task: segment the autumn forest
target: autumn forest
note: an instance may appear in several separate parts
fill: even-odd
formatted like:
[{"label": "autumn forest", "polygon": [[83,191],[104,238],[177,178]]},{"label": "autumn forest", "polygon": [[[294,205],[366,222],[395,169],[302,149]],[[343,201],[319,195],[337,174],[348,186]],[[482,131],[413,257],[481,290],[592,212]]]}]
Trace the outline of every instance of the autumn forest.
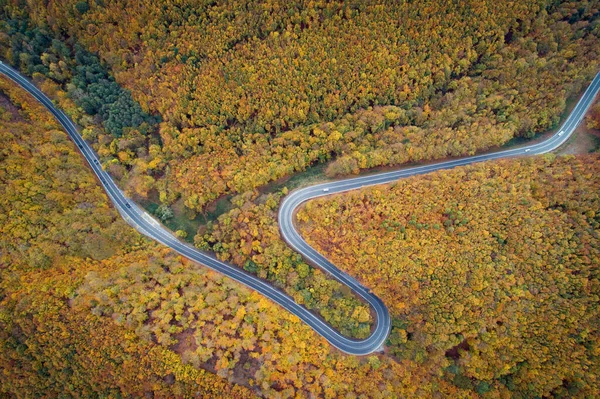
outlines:
[{"label": "autumn forest", "polygon": [[[53,116],[22,88],[0,74],[0,397],[60,397],[387,398],[593,398],[600,392],[600,155],[600,101],[596,100],[567,148],[576,147],[585,133],[592,142],[583,149],[481,163],[307,201],[296,214],[296,227],[311,246],[382,299],[391,314],[392,327],[382,352],[356,357],[337,350],[297,317],[247,287],[191,261],[138,233],[122,219],[83,157]],[[106,170],[127,196],[144,207],[182,239],[281,290],[346,337],[363,339],[376,327],[372,309],[357,295],[285,243],[278,225],[278,207],[291,190],[324,181],[473,154],[542,139],[559,127],[600,67],[600,1],[594,0],[460,1],[325,1],[79,0],[45,1],[0,0],[0,60],[26,75],[74,121]]]}]

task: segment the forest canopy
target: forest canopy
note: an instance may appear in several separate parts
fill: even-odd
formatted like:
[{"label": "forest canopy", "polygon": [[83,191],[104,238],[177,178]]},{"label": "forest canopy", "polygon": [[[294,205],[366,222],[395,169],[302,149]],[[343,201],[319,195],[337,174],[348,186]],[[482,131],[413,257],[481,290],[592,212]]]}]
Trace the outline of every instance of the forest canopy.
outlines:
[{"label": "forest canopy", "polygon": [[[373,397],[589,397],[598,392],[598,195],[599,157],[515,160],[458,169],[308,204],[298,217],[312,244],[383,298],[394,318],[385,353],[357,358],[340,353],[295,317],[259,295],[140,236],[121,219],[65,134],[44,109],[6,79],[0,79],[0,366],[0,396],[157,397]],[[277,207],[287,192],[283,179],[320,163],[330,177],[354,174],[363,169],[471,154],[555,128],[568,106],[598,70],[600,42],[598,1],[435,1],[425,2],[232,1],[66,0],[58,2],[7,0],[0,2],[0,58],[26,74],[76,122],[110,174],[133,200],[156,201],[156,215],[164,221],[175,218],[175,205],[187,208],[191,218],[224,199],[231,205],[189,237],[196,246],[272,283],[349,337],[365,337],[373,326],[370,311],[350,290],[307,263],[284,243],[277,227]],[[594,105],[586,124],[598,129],[599,108]]]},{"label": "forest canopy", "polygon": [[395,323],[388,341],[391,354],[444,370],[445,377],[461,388],[470,388],[480,393],[504,392],[519,397],[587,397],[598,391],[600,330],[598,304],[600,249],[600,159],[598,155],[575,158],[546,155],[531,159],[490,162],[401,180],[396,183],[310,201],[297,215],[301,231],[306,240],[334,263],[372,289],[389,307]]},{"label": "forest canopy", "polygon": [[[0,190],[7,195],[0,197],[0,324],[0,395],[11,397],[71,396],[76,397],[225,397],[229,398],[317,396],[332,398],[349,395],[370,395],[374,392],[417,399],[437,391],[454,398],[472,397],[470,393],[444,381],[428,380],[427,372],[412,361],[399,363],[387,357],[373,356],[359,359],[339,353],[301,321],[263,297],[218,274],[190,262],[140,236],[119,217],[71,141],[43,107],[5,78],[0,77],[0,164]],[[324,299],[330,289],[322,276],[313,280],[322,285],[315,294]],[[424,381],[417,387],[410,382],[416,377]],[[331,303],[341,300],[338,294]]]},{"label": "forest canopy", "polygon": [[[332,176],[354,173],[366,168],[469,154],[555,127],[570,95],[575,95],[598,70],[600,34],[597,2],[498,1],[368,2],[240,1],[208,2],[100,1],[26,2],[11,0],[4,8],[0,55],[27,72],[39,72],[60,86],[57,94],[66,93],[87,112],[98,113],[106,130],[120,138],[91,130],[87,136],[112,172],[133,194],[144,198],[154,191],[167,206],[181,196],[187,208],[199,213],[224,194],[246,192],[320,162],[332,161],[327,172]],[[83,90],[78,72],[99,62],[111,73]],[[79,46],[99,56],[77,57]],[[157,133],[146,141],[139,134]],[[91,121],[79,117],[79,123],[88,126]],[[67,43],[68,49],[56,44],[56,40]],[[120,92],[112,83],[116,82],[125,88]],[[131,103],[129,93],[140,105]]]},{"label": "forest canopy", "polygon": [[[50,114],[31,97],[4,77],[0,77],[0,238],[0,367],[3,376],[0,380],[0,397],[59,397],[65,395],[75,397],[141,397],[152,392],[157,397],[199,394],[211,396],[218,394],[240,398],[253,396],[248,390],[230,383],[213,374],[184,364],[179,356],[168,348],[137,336],[109,318],[103,318],[86,307],[78,306],[73,300],[79,296],[76,291],[85,280],[88,273],[116,273],[122,266],[146,261],[157,253],[157,245],[144,239],[124,222],[115,210],[110,207],[108,199],[70,140]],[[185,262],[164,249],[162,254],[169,264],[184,268]],[[199,275],[210,282],[216,277],[205,272]]]}]

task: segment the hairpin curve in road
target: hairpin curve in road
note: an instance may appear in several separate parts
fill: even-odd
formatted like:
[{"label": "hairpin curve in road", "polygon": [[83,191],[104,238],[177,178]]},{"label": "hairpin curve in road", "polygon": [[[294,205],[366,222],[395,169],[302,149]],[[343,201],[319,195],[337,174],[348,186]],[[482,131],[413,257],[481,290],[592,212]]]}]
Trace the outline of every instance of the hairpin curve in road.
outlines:
[{"label": "hairpin curve in road", "polygon": [[362,340],[357,340],[345,337],[307,309],[297,303],[288,295],[273,287],[269,284],[237,267],[218,260],[211,254],[203,252],[179,240],[146,212],[126,197],[114,182],[109,174],[103,170],[96,155],[88,144],[80,135],[75,126],[65,113],[57,109],[49,98],[27,79],[12,68],[0,61],[0,72],[18,84],[46,107],[61,124],[80,150],[101,183],[115,207],[126,221],[141,233],[169,247],[180,254],[227,276],[261,293],[301,319],[334,346],[347,354],[365,355],[381,350],[391,328],[389,312],[383,301],[352,277],[336,268],[333,264],[307,244],[294,227],[293,222],[294,213],[300,204],[311,199],[361,188],[367,186],[389,183],[402,178],[484,161],[517,156],[542,154],[554,150],[567,141],[591,105],[600,88],[600,73],[598,73],[558,132],[543,142],[513,149],[463,158],[424,166],[413,167],[394,171],[321,184],[294,191],[284,198],[279,210],[279,228],[284,240],[307,259],[342,283],[349,287],[372,307],[376,315],[375,329],[370,336]]}]

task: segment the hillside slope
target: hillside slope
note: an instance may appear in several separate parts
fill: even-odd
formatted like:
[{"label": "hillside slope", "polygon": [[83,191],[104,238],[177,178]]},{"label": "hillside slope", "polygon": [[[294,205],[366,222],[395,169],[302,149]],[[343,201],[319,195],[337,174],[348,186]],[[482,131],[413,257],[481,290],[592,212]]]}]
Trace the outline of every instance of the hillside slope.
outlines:
[{"label": "hillside slope", "polygon": [[[468,154],[502,144],[515,137],[526,137],[555,126],[569,96],[574,95],[597,72],[599,48],[598,1],[555,2],[543,1],[510,2],[482,1],[384,2],[380,4],[288,1],[165,2],[139,1],[67,1],[44,3],[13,1],[5,8],[4,36],[0,35],[0,53],[25,72],[44,74],[86,110],[78,122],[85,126],[91,123],[89,115],[100,118],[110,134],[98,132],[89,135],[106,163],[131,192],[145,198],[154,189],[166,205],[170,205],[181,195],[187,207],[197,213],[223,194],[249,191],[314,164],[337,158],[327,170],[330,175],[356,173],[359,169]],[[97,65],[77,50],[79,44],[98,55],[116,79],[145,110],[161,117],[160,125],[145,126],[142,121],[152,122],[106,79],[96,82]],[[83,82],[91,76],[95,89],[89,94]],[[67,48],[56,43],[53,39],[67,43]]]},{"label": "hillside slope", "polygon": [[[329,398],[351,395],[382,395],[418,398],[437,392],[451,398],[473,397],[470,393],[429,375],[410,359],[399,363],[384,355],[361,358],[341,354],[298,319],[261,296],[224,277],[188,261],[138,235],[117,215],[72,143],[41,106],[11,82],[0,77],[0,192],[0,360],[0,396],[5,397],[176,397],[309,397],[313,395]],[[314,279],[324,298],[330,294],[332,303],[343,302],[341,296],[331,292],[322,276]]]},{"label": "hillside slope", "polygon": [[[4,77],[0,78],[0,232],[0,370],[3,376],[0,382],[0,397],[59,397],[65,395],[76,397],[140,397],[151,393],[158,397],[199,394],[211,396],[218,394],[240,398],[254,396],[246,388],[238,387],[210,373],[185,365],[176,353],[156,343],[156,339],[141,339],[118,320],[114,321],[94,311],[96,302],[77,289],[90,277],[111,275],[130,265],[140,265],[141,271],[158,267],[185,268],[188,263],[141,237],[125,223],[114,209],[69,139],[49,113],[31,97]],[[220,277],[202,270],[197,279],[208,285],[207,292],[218,292]],[[102,298],[109,298],[116,293],[94,291]],[[156,335],[160,330],[151,325],[147,328]]]},{"label": "hillside slope", "polygon": [[297,216],[300,228],[306,240],[342,269],[357,277],[386,302],[395,320],[389,344],[391,354],[439,368],[457,386],[474,388],[479,392],[511,392],[522,397],[585,397],[598,391],[600,337],[598,303],[600,248],[598,233],[600,225],[600,156],[554,158],[548,155],[535,158],[484,163],[402,180],[395,183],[308,202]]}]

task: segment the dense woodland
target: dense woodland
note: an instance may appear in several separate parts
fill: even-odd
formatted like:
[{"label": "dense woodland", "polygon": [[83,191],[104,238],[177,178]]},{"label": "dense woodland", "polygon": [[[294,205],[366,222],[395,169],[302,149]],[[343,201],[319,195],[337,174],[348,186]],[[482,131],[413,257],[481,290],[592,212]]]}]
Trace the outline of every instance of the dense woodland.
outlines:
[{"label": "dense woodland", "polygon": [[[232,385],[213,374],[184,365],[181,358],[164,346],[156,345],[113,321],[74,303],[79,296],[77,291],[90,272],[113,274],[125,265],[147,260],[157,253],[156,245],[142,238],[122,220],[115,210],[109,207],[109,201],[73,144],[48,112],[31,97],[2,77],[0,83],[0,220],[0,366],[3,377],[0,381],[0,397],[114,397],[141,396],[153,390],[157,398],[186,393],[199,392],[211,396],[217,393],[240,397],[252,396],[246,389]],[[185,261],[165,253],[171,264],[185,267]],[[199,272],[206,280],[215,280],[215,276]]]},{"label": "dense woodland", "polygon": [[311,244],[344,270],[357,277],[385,301],[394,319],[394,327],[388,343],[390,353],[400,359],[411,359],[433,370],[438,370],[459,387],[470,387],[493,398],[504,391],[514,397],[592,397],[599,392],[600,358],[599,270],[600,258],[600,156],[554,158],[548,155],[537,158],[486,163],[399,181],[394,184],[311,201],[298,214],[302,234]]},{"label": "dense woodland", "polygon": [[[152,391],[157,398],[201,392],[210,396],[247,397],[255,393],[268,397],[373,395],[421,398],[437,393],[443,398],[529,396],[582,397],[597,389],[597,298],[598,230],[599,157],[525,160],[481,165],[403,181],[395,185],[310,204],[299,218],[315,220],[302,226],[329,243],[326,253],[369,285],[386,300],[394,316],[394,328],[388,344],[388,355],[357,358],[340,354],[296,318],[255,293],[187,261],[139,236],[118,217],[66,135],[37,103],[3,79],[0,83],[0,121],[3,130],[0,181],[3,193],[0,215],[3,227],[0,294],[0,367],[5,377],[0,381],[0,392],[10,397],[53,396],[141,396]],[[368,235],[356,254],[342,252],[364,234]],[[264,207],[247,205],[246,216],[270,214]],[[235,231],[252,231],[253,225],[238,222]],[[341,227],[328,216],[333,212],[349,228]],[[225,234],[226,230],[213,228],[211,235]],[[225,383],[220,376],[247,388]]]},{"label": "dense woodland", "polygon": [[592,129],[596,131],[600,131],[600,100],[596,100],[598,101],[590,108],[586,117],[586,124],[589,129]]},{"label": "dense woodland", "polygon": [[332,398],[349,395],[372,395],[375,391],[385,395],[419,398],[437,392],[452,398],[472,397],[473,393],[432,377],[413,360],[398,362],[385,356],[354,357],[341,354],[294,316],[257,294],[222,276],[208,271],[141,237],[118,216],[68,137],[39,104],[4,78],[0,78],[0,123],[3,133],[0,137],[0,189],[4,194],[0,201],[0,255],[0,367],[3,377],[0,381],[0,397],[191,397],[251,397],[255,394],[267,397],[317,396]]},{"label": "dense woodland", "polygon": [[[364,2],[240,1],[210,2],[96,1],[26,2],[11,0],[4,6],[0,54],[23,71],[46,77],[54,95],[73,100],[83,112],[70,111],[83,127],[112,174],[122,181],[128,192],[144,197],[155,190],[166,207],[181,196],[187,207],[198,212],[223,194],[248,191],[319,162],[335,159],[328,168],[329,176],[357,173],[360,169],[465,154],[503,144],[517,136],[527,137],[555,126],[569,96],[577,93],[598,69],[599,50],[598,1],[552,2],[548,1],[506,2],[488,1],[454,2]],[[93,73],[93,90],[81,86],[90,62],[97,71],[96,59],[78,56],[82,47],[97,54],[110,74]],[[129,102],[129,93],[117,94],[111,76],[128,91],[152,117],[147,116]]]},{"label": "dense woodland", "polygon": [[[31,99],[2,78],[0,82],[0,320],[0,396],[161,397],[184,396],[265,397],[433,397],[588,397],[598,390],[597,273],[591,265],[598,265],[598,158],[513,161],[445,172],[341,199],[313,204],[300,215],[304,228],[335,262],[362,280],[385,300],[395,319],[386,354],[358,358],[342,355],[296,318],[255,293],[151,243],[129,228],[119,217],[60,127]],[[195,245],[272,282],[348,336],[368,336],[372,320],[367,307],[347,289],[307,264],[279,238],[276,209],[287,188],[263,195],[265,184],[323,162],[329,177],[357,173],[360,169],[468,154],[555,127],[569,102],[597,73],[600,44],[598,1],[450,2],[284,2],[248,2],[64,0],[60,2],[0,1],[0,57],[33,78],[77,123],[115,180],[135,199],[157,198],[160,219],[172,218],[174,202],[183,202],[194,215],[225,194],[232,194],[231,210],[196,232]],[[586,122],[591,129],[600,128],[600,108],[596,104]],[[357,253],[343,252],[366,233]],[[469,188],[490,198],[465,196]],[[343,213],[345,230],[333,222]],[[407,199],[397,187],[414,192]]]},{"label": "dense woodland", "polygon": [[211,223],[200,231],[194,238],[195,244],[200,249],[214,252],[220,259],[242,267],[246,270],[272,282],[276,286],[283,289],[299,303],[318,312],[321,317],[345,335],[358,338],[365,338],[369,335],[372,318],[367,304],[358,301],[351,293],[349,289],[335,280],[326,276],[322,271],[307,264],[300,255],[291,250],[281,238],[277,222],[277,208],[280,202],[281,194],[259,196],[257,192],[253,195],[239,196],[233,200],[237,207],[219,217],[216,223]]}]

